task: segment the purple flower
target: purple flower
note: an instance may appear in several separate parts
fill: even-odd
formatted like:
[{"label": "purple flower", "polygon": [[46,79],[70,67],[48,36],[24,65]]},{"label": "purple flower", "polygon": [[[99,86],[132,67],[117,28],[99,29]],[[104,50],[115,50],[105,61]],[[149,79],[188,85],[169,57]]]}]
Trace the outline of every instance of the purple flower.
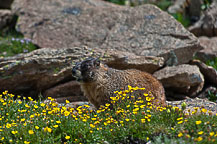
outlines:
[{"label": "purple flower", "polygon": [[23,49],[24,54],[25,53],[26,53],[30,52],[26,49]]},{"label": "purple flower", "polygon": [[20,42],[23,43],[26,41],[24,39],[20,39]]}]

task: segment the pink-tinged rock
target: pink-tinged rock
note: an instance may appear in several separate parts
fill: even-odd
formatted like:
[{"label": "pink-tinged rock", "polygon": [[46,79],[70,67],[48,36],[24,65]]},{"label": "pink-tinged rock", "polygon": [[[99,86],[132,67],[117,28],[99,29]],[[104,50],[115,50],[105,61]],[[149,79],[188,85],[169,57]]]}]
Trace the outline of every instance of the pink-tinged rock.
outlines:
[{"label": "pink-tinged rock", "polygon": [[211,60],[217,57],[217,37],[214,37],[210,38],[206,37],[202,36],[204,37],[199,37],[199,40],[202,47],[203,45],[204,49],[199,51],[199,52],[196,53],[196,57],[202,61],[206,63],[207,60]]},{"label": "pink-tinged rock", "polygon": [[17,24],[17,30],[24,34],[25,37],[32,39],[34,43],[40,47],[57,48],[80,47],[84,45],[91,48],[97,48],[105,50],[116,50],[134,53],[135,55],[152,56],[159,56],[164,58],[168,65],[174,65],[186,63],[191,60],[194,53],[202,49],[199,44],[198,40],[194,35],[189,32],[178,22],[170,15],[153,5],[143,5],[136,7],[121,6],[99,0],[38,0],[15,0],[13,7],[13,11],[15,11],[19,17],[19,20]]}]

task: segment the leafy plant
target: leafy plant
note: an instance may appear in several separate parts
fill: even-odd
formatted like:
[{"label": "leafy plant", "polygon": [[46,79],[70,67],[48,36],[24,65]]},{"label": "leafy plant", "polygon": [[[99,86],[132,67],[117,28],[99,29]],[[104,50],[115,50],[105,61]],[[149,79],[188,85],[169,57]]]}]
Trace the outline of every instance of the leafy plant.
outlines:
[{"label": "leafy plant", "polygon": [[117,4],[121,5],[125,5],[125,1],[127,0],[104,0],[107,1]]},{"label": "leafy plant", "polygon": [[203,0],[203,5],[201,7],[202,10],[205,10],[210,7],[210,6],[212,2],[212,0]]},{"label": "leafy plant", "polygon": [[26,53],[34,50],[38,48],[32,43],[30,39],[26,39],[19,33],[13,30],[12,30],[9,32],[3,33],[3,31],[0,35],[0,57],[4,57],[13,56],[20,53]]},{"label": "leafy plant", "polygon": [[210,91],[208,91],[208,100],[215,102],[217,102],[217,93],[215,94]]},{"label": "leafy plant", "polygon": [[[141,95],[140,97],[136,98],[136,91],[141,91],[145,88],[131,87],[129,86],[127,90],[119,91],[115,91],[116,95],[117,96],[111,97],[111,103],[104,106],[97,110],[89,110],[89,105],[80,106],[76,108],[66,107],[66,105],[58,105],[53,98],[49,97],[47,103],[40,101],[42,100],[34,101],[31,97],[25,98],[24,96],[22,101],[18,95],[16,100],[15,96],[5,91],[0,95],[0,143],[45,143],[49,144],[58,143],[126,143],[152,143],[169,143],[173,142],[182,143],[213,143],[217,141],[217,115],[206,115],[207,110],[204,108],[196,108],[188,113],[184,113],[182,109],[170,106],[164,107],[152,105],[153,98],[148,94]],[[198,111],[200,114],[195,115]],[[66,99],[66,104],[69,103]]]}]

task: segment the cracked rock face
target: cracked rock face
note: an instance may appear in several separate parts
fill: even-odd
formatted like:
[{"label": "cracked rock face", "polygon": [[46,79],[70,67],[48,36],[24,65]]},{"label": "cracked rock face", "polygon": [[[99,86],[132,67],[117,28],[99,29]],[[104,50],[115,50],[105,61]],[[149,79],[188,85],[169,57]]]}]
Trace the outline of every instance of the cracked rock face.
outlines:
[{"label": "cracked rock face", "polygon": [[45,0],[15,0],[12,9],[19,16],[19,20],[17,24],[17,29],[24,34],[25,37],[32,39],[34,43],[41,47],[58,48],[69,47],[73,47],[85,45],[91,48],[99,48],[105,50],[111,50],[111,49],[133,53],[137,55],[150,56],[160,56],[164,58],[168,65],[176,65],[186,63],[192,59],[193,54],[201,49],[198,40],[171,16],[152,5],[144,5],[136,7],[119,6],[104,1],[96,0]]}]

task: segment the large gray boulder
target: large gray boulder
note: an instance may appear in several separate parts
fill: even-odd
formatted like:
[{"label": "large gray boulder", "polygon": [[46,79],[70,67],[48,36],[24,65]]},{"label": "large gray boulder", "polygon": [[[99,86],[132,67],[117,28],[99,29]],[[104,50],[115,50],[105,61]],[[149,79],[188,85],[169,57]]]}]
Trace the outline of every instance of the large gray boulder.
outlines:
[{"label": "large gray boulder", "polygon": [[204,78],[199,69],[197,66],[187,65],[188,64],[184,64],[182,65],[174,66],[170,67],[166,67],[154,73],[154,76],[161,81],[163,85],[168,91],[172,91],[176,93],[185,94],[191,97],[193,97],[201,91],[204,85]]},{"label": "large gray boulder", "polygon": [[160,56],[164,58],[168,65],[174,65],[186,63],[192,59],[193,54],[201,48],[197,39],[194,35],[189,32],[178,22],[171,16],[152,5],[144,5],[136,7],[119,6],[100,0],[51,0],[15,0],[12,10],[19,16],[19,20],[17,24],[17,29],[24,34],[25,37],[32,39],[34,43],[41,47],[57,48],[78,46],[85,45],[92,48],[98,48],[106,50],[116,50],[134,53],[135,55],[154,56]]}]

